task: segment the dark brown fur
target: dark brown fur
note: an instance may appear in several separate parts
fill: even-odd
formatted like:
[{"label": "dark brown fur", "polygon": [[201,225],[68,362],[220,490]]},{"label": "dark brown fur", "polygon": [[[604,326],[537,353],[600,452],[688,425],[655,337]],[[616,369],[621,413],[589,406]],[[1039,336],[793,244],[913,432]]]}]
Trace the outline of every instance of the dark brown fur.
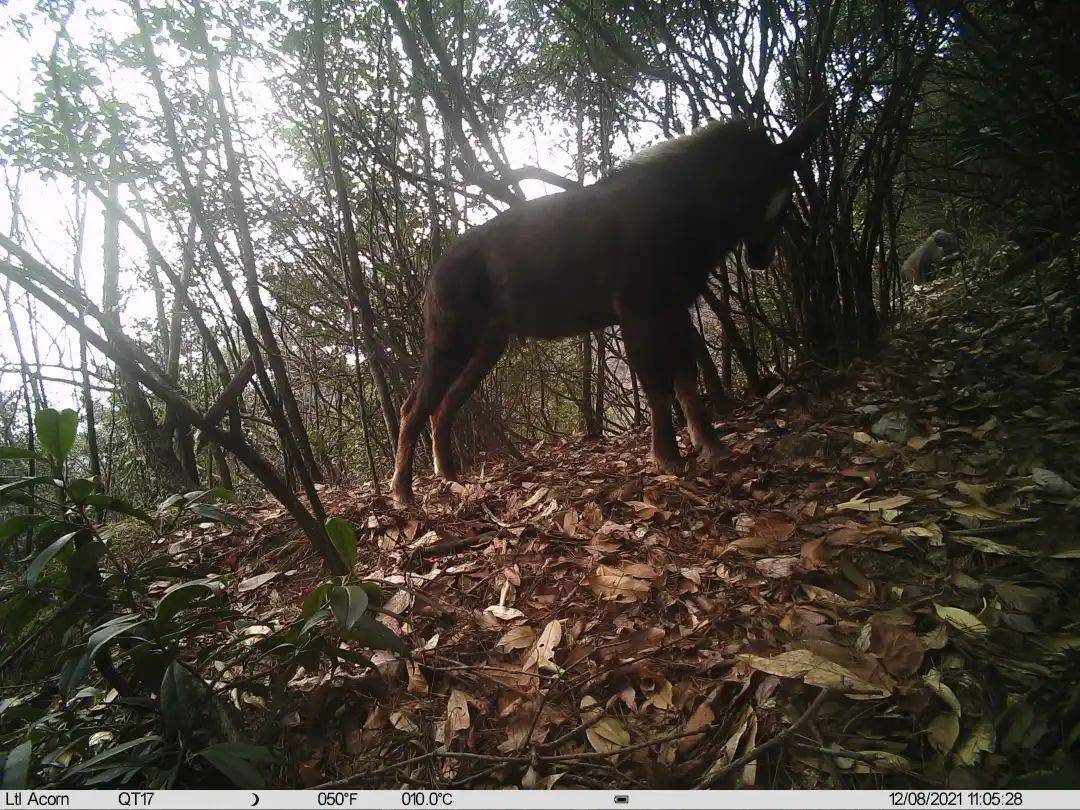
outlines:
[{"label": "dark brown fur", "polygon": [[708,275],[741,241],[750,266],[762,267],[771,262],[782,206],[789,196],[795,164],[824,121],[823,107],[804,122],[786,142],[774,145],[765,134],[740,123],[715,124],[636,159],[597,184],[528,201],[465,233],[451,246],[430,275],[424,302],[425,348],[419,378],[402,407],[393,490],[398,503],[411,502],[412,455],[422,426],[431,417],[437,470],[451,480],[458,474],[450,442],[453,416],[501,356],[510,337],[561,338],[619,323],[630,361],[640,379],[652,413],[654,459],[662,470],[675,473],[683,469],[669,412],[673,389],[684,409],[693,442],[711,462],[720,445],[698,394],[693,335],[687,308],[704,289]]}]

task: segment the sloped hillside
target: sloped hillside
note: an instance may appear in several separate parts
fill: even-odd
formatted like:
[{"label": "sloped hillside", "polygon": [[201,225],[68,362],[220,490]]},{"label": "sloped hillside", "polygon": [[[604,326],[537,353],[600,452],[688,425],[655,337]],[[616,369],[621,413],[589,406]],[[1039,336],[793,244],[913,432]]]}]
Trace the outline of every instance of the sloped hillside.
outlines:
[{"label": "sloped hillside", "polygon": [[[377,652],[374,669],[345,664],[336,671],[301,672],[271,737],[285,744],[296,772],[284,778],[307,784],[565,787],[1001,785],[1042,770],[1066,780],[1080,730],[1078,536],[1080,465],[1080,362],[1066,342],[1067,299],[1060,294],[1043,301],[1028,280],[1003,293],[968,293],[956,279],[945,279],[916,298],[920,310],[879,357],[832,381],[831,394],[782,388],[720,425],[730,456],[722,472],[674,478],[653,473],[644,432],[601,441],[544,442],[515,460],[487,460],[457,485],[421,476],[418,509],[402,512],[369,486],[325,490],[327,510],[351,518],[362,534],[358,572],[382,583],[387,600],[380,619],[412,644],[412,660]],[[243,515],[251,528],[190,538],[191,555],[230,569],[240,608],[274,622],[295,617],[303,595],[326,577],[281,509],[265,503]]]}]

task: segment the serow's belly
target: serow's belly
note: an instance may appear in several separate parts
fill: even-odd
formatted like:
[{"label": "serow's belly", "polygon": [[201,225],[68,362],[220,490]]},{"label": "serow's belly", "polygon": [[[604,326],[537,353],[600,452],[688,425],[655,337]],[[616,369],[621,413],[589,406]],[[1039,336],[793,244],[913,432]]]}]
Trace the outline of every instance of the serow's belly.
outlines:
[{"label": "serow's belly", "polygon": [[553,300],[535,298],[518,300],[503,308],[502,319],[511,333],[525,337],[548,339],[567,338],[613,325],[617,320],[614,311],[609,302],[590,302],[566,298]]}]

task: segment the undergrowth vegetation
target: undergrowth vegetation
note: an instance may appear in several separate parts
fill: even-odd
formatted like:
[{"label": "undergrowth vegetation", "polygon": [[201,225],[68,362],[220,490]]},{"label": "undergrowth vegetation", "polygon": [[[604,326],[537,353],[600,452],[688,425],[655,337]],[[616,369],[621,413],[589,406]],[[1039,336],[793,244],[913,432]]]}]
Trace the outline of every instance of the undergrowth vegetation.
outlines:
[{"label": "undergrowth vegetation", "polygon": [[[6,789],[46,784],[79,787],[116,785],[159,788],[215,784],[254,787],[264,785],[264,771],[275,758],[249,709],[254,704],[266,719],[276,719],[286,709],[286,685],[299,668],[317,669],[322,662],[370,662],[360,648],[409,652],[402,640],[373,618],[382,605],[379,585],[341,577],[323,583],[304,598],[301,619],[279,627],[236,609],[226,595],[227,574],[191,565],[172,545],[181,531],[218,524],[242,528],[242,521],[223,506],[236,500],[230,490],[212,489],[173,495],[147,511],[101,491],[101,480],[67,476],[64,463],[76,439],[77,417],[74,411],[46,409],[37,413],[34,428],[41,452],[0,447],[6,473],[0,488],[0,535],[9,561],[0,578],[0,637],[4,641],[0,693],[0,756]],[[350,523],[331,517],[326,526],[339,554],[355,564],[357,539]],[[32,475],[10,475],[11,466],[32,461],[48,472]]]}]

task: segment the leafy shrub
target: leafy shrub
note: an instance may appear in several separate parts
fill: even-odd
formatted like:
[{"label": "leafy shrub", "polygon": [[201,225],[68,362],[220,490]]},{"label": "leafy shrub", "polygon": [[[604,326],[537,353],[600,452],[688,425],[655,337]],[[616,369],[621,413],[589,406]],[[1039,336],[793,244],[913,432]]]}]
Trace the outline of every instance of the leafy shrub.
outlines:
[{"label": "leafy shrub", "polygon": [[[0,765],[5,789],[41,784],[87,787],[130,784],[158,788],[231,782],[242,787],[262,787],[265,767],[275,761],[271,750],[243,738],[239,695],[254,695],[269,719],[287,703],[287,684],[299,667],[313,668],[343,659],[370,664],[362,653],[340,646],[343,638],[369,648],[409,652],[401,640],[372,616],[382,599],[377,585],[341,577],[317,587],[304,601],[301,620],[276,629],[232,608],[223,579],[211,572],[197,572],[169,553],[116,554],[104,516],[122,516],[146,526],[154,540],[151,549],[168,549],[170,536],[197,523],[243,524],[219,504],[235,500],[230,490],[216,489],[173,495],[149,512],[102,492],[100,480],[65,476],[65,465],[78,429],[74,411],[39,411],[34,424],[42,453],[10,447],[0,448],[0,460],[32,460],[47,467],[49,474],[13,476],[0,483],[0,503],[10,514],[0,521],[0,551],[9,562],[0,580],[0,634],[4,642],[0,670],[14,669],[33,682],[0,688]],[[326,528],[346,560],[356,561],[356,537],[350,523],[331,517]],[[25,537],[31,554],[19,558],[15,540]]]}]

